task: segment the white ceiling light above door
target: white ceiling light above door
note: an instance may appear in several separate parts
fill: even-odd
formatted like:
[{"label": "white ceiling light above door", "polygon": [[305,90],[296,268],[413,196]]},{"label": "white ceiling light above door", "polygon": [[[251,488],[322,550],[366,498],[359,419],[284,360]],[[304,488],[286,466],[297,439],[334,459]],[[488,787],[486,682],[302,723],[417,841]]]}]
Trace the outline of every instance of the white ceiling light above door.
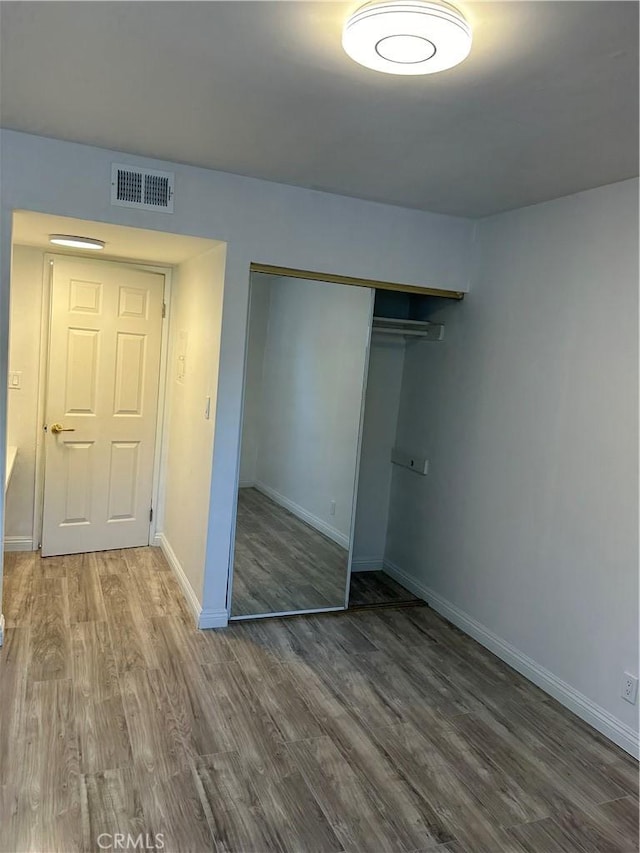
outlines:
[{"label": "white ceiling light above door", "polygon": [[98,251],[104,249],[105,245],[104,241],[97,239],[74,235],[58,234],[52,234],[48,237],[51,244],[63,246],[67,248],[85,249]]},{"label": "white ceiling light above door", "polygon": [[461,12],[448,3],[423,0],[384,0],[369,3],[357,10],[344,24],[342,43],[345,51],[352,59],[368,68],[386,73],[401,75],[422,75],[442,71],[461,63],[470,53],[472,38],[471,28]]}]

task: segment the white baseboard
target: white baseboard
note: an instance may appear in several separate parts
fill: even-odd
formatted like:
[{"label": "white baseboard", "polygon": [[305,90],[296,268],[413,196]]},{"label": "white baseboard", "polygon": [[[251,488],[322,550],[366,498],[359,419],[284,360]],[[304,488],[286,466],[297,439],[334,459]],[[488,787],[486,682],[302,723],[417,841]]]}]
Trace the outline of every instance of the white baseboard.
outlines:
[{"label": "white baseboard", "polygon": [[226,610],[203,610],[201,605],[173,549],[163,533],[156,533],[153,542],[155,546],[160,547],[179,584],[187,602],[193,614],[196,627],[200,629],[206,629],[224,627],[228,626],[228,614]]},{"label": "white baseboard", "polygon": [[335,528],[329,525],[275,490],[261,482],[256,482],[254,487],[266,496],[289,511],[297,517],[345,549],[349,550],[349,537],[345,535]]},{"label": "white baseboard", "polygon": [[203,610],[202,611],[198,620],[198,629],[207,629],[227,627],[228,623],[228,614],[226,610]]},{"label": "white baseboard", "polygon": [[170,544],[163,533],[156,533],[153,541],[156,546],[160,547],[179,584],[185,598],[194,616],[195,624],[198,626],[202,611],[202,608],[193,589],[190,584],[178,559]]},{"label": "white baseboard", "polygon": [[241,480],[238,485],[238,488],[251,488],[256,486],[256,485],[255,481],[246,480],[246,481]]},{"label": "white baseboard", "polygon": [[33,551],[38,549],[34,545],[33,539],[29,538],[21,537],[6,536],[4,539],[4,551]]},{"label": "white baseboard", "polygon": [[408,574],[395,564],[385,560],[384,571],[412,592],[426,601],[435,610],[563,705],[635,758],[640,757],[640,747],[638,733],[600,706],[562,680],[449,601]]},{"label": "white baseboard", "polygon": [[352,573],[362,572],[377,571],[383,570],[384,562],[382,558],[364,557],[352,558],[351,569]]}]

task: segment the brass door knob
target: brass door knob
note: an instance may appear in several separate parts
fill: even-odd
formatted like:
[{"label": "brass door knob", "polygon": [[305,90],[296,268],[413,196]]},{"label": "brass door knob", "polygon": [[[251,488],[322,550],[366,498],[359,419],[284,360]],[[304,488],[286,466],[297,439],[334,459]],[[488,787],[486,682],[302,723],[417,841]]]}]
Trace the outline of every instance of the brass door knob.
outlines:
[{"label": "brass door knob", "polygon": [[57,434],[63,432],[69,432],[76,430],[73,428],[64,428],[62,424],[58,423],[52,424],[50,429],[52,434]]}]

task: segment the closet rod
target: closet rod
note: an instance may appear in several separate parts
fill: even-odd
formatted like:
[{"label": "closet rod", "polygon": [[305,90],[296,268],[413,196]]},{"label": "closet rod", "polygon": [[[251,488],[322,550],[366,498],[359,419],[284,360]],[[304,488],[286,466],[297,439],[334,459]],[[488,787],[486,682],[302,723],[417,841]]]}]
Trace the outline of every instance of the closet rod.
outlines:
[{"label": "closet rod", "polygon": [[433,340],[440,340],[441,336],[435,336],[432,332],[426,331],[392,329],[380,328],[373,325],[373,331],[378,334],[383,334],[400,336],[405,337],[415,337]]},{"label": "closet rod", "polygon": [[373,321],[373,331],[377,333],[395,335],[418,338],[434,341],[442,340],[444,335],[444,328],[443,324],[426,321],[404,320],[393,318],[389,318],[374,316]]}]

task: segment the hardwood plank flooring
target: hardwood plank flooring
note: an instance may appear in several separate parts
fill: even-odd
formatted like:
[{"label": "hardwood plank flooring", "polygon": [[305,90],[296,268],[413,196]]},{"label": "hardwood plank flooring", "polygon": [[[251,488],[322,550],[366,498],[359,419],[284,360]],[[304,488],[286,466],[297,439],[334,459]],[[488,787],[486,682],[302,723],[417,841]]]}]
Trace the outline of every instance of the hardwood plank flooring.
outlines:
[{"label": "hardwood plank flooring", "polygon": [[196,632],[174,577],[157,549],[146,549],[41,560],[38,555],[6,554],[4,612],[11,618],[0,654],[0,852],[100,851],[107,832],[142,837],[146,848],[174,853],[304,853],[506,853],[633,853],[638,851],[638,763],[425,606],[234,623],[221,631]]},{"label": "hardwood plank flooring", "polygon": [[349,609],[358,608],[384,606],[392,604],[422,604],[421,600],[388,575],[383,571],[352,572],[350,583]]},{"label": "hardwood plank flooring", "polygon": [[341,547],[254,488],[241,488],[238,493],[238,502],[231,616],[243,616],[279,612],[286,612],[344,606],[345,600],[348,553]]}]

